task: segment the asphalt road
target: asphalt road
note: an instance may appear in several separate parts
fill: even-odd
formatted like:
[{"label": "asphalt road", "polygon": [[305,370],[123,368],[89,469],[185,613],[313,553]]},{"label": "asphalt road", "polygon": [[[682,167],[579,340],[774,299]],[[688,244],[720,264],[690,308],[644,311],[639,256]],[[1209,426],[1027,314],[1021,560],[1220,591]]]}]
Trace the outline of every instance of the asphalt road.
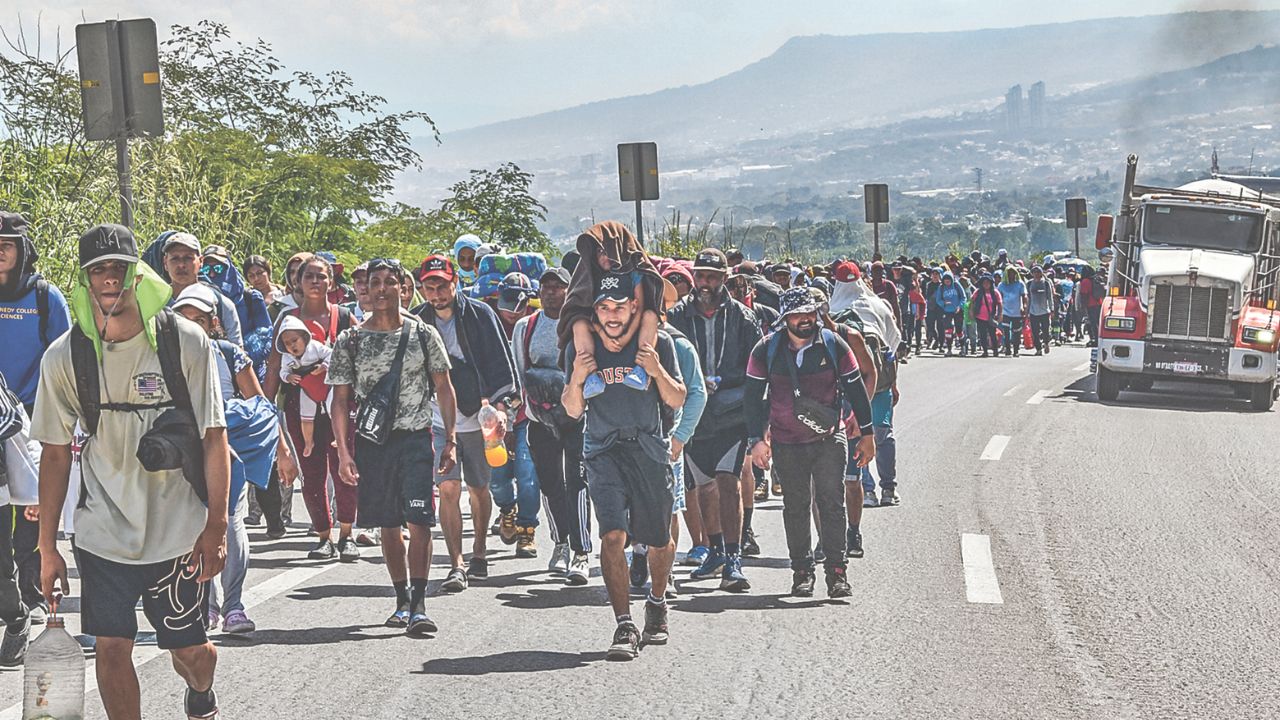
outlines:
[{"label": "asphalt road", "polygon": [[[225,718],[584,717],[788,717],[1027,718],[1272,717],[1280,714],[1277,526],[1280,498],[1268,452],[1279,429],[1277,413],[1258,415],[1214,388],[1177,386],[1103,405],[1094,400],[1086,350],[1076,347],[1018,359],[916,358],[903,371],[898,419],[901,507],[868,510],[862,522],[868,557],[851,561],[852,601],[827,602],[821,582],[815,599],[791,599],[778,500],[757,507],[755,525],[765,555],[748,563],[751,593],[731,596],[678,570],[679,599],[672,605],[670,645],[646,649],[630,664],[603,661],[613,625],[597,567],[588,587],[568,588],[544,570],[550,541],[540,536],[541,558],[519,561],[494,538],[492,578],[456,596],[437,593],[441,564],[434,566],[428,612],[442,628],[432,639],[413,640],[380,625],[394,604],[379,556],[348,565],[309,563],[304,528],[273,544],[256,532],[247,602],[260,630],[248,639],[215,635],[221,655],[217,686]],[[180,682],[154,647],[138,649],[146,718],[181,718]],[[0,720],[17,717],[21,674],[0,671]],[[88,718],[106,717],[92,693]],[[984,567],[981,550],[989,544],[992,565]]]}]

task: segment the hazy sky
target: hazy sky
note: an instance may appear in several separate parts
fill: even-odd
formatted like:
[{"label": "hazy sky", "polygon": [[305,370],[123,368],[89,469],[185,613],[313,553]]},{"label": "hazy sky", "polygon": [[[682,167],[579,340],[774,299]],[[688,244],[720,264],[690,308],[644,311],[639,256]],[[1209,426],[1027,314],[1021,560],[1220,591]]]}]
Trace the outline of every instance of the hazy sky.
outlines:
[{"label": "hazy sky", "polygon": [[1072,0],[752,0],[294,0],[44,0],[34,3],[0,0],[0,28],[12,32],[20,15],[29,33],[39,15],[46,39],[60,26],[65,42],[79,21],[152,16],[161,28],[210,18],[227,24],[236,38],[264,38],[288,67],[320,71],[339,68],[353,74],[358,86],[386,96],[395,108],[425,110],[447,131],[603,99],[707,81],[763,58],[794,35],[935,31],[1014,26],[1126,15],[1147,15],[1195,9],[1280,9],[1280,0]]}]

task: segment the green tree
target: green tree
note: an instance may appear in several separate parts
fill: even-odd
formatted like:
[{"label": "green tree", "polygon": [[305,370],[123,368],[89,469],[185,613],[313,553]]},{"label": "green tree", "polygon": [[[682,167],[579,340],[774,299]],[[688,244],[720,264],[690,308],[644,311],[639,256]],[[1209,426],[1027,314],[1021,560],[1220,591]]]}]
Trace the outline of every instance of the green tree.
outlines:
[{"label": "green tree", "polygon": [[[177,26],[161,49],[166,125],[165,137],[132,141],[135,232],[143,242],[167,229],[189,230],[206,241],[227,245],[237,257],[259,252],[279,262],[297,250],[327,248],[359,254],[365,227],[397,209],[384,203],[397,173],[421,165],[409,131],[417,124],[437,133],[429,116],[419,112],[386,112],[384,98],[357,91],[350,76],[335,72],[322,75],[287,70],[262,40],[250,45],[233,40],[224,25],[205,21],[193,27]],[[74,271],[75,237],[90,225],[118,219],[113,150],[110,144],[86,142],[81,124],[78,85],[69,53],[56,48],[50,53],[28,45],[19,27],[8,50],[0,58],[0,207],[25,213],[42,248],[42,266],[55,282],[66,283]]]},{"label": "green tree", "polygon": [[448,239],[449,243],[460,234],[473,233],[484,240],[514,250],[549,253],[555,250],[550,240],[538,227],[537,223],[546,220],[546,207],[530,192],[533,176],[509,161],[492,170],[471,170],[468,177],[450,186],[449,195],[438,209],[425,215],[434,235]]}]

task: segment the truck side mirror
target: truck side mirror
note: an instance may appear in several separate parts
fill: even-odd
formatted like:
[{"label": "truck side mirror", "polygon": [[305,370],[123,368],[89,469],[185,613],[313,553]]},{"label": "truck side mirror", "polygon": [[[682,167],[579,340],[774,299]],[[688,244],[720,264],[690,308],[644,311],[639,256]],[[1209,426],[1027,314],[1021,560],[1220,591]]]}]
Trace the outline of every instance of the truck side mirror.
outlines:
[{"label": "truck side mirror", "polygon": [[1096,249],[1101,250],[1111,246],[1114,221],[1114,215],[1102,214],[1097,217],[1095,244]]}]

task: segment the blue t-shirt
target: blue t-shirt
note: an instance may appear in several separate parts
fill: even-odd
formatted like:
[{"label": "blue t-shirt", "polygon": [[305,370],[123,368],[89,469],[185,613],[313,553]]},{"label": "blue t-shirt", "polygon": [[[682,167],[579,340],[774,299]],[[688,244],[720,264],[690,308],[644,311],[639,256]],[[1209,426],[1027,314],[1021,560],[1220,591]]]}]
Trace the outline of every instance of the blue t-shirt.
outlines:
[{"label": "blue t-shirt", "polygon": [[1026,284],[1019,280],[1011,284],[1003,282],[998,285],[997,289],[1001,296],[1005,317],[1021,317],[1023,313],[1022,308],[1022,300],[1026,294]]},{"label": "blue t-shirt", "polygon": [[1072,300],[1074,292],[1074,282],[1069,279],[1062,279],[1058,281],[1058,293],[1061,303],[1065,304]]},{"label": "blue t-shirt", "polygon": [[[13,301],[0,300],[0,339],[0,372],[24,405],[34,405],[40,374],[40,362],[48,344],[41,342],[37,304],[37,293],[33,287],[22,297]],[[49,314],[47,321],[46,339],[50,343],[70,329],[70,316],[66,300],[59,289],[50,284],[48,296]]]}]

